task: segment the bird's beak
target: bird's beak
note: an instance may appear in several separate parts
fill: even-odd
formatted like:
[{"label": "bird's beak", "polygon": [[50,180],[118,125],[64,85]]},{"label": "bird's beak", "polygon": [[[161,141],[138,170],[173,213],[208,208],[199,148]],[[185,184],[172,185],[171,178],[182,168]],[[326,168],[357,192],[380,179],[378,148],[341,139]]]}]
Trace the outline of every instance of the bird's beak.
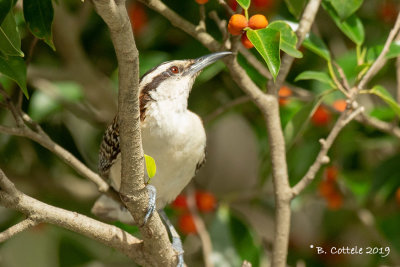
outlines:
[{"label": "bird's beak", "polygon": [[194,75],[201,71],[202,70],[209,65],[220,59],[224,57],[232,54],[232,52],[224,51],[226,52],[218,52],[203,56],[194,60],[194,62],[187,70],[185,74]]}]

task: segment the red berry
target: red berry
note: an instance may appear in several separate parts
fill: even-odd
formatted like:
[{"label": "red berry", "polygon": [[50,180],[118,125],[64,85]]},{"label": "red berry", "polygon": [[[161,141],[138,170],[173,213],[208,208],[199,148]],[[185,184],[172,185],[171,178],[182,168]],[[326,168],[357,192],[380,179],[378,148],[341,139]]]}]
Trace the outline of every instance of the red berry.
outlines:
[{"label": "red berry", "polygon": [[194,0],[199,4],[204,4],[208,2],[208,0]]},{"label": "red berry", "polygon": [[336,187],[334,182],[324,180],[322,180],[318,187],[318,192],[319,190],[320,195],[326,199],[328,199],[331,195],[336,194]]},{"label": "red berry", "polygon": [[241,37],[241,41],[244,47],[248,49],[253,48],[251,47],[255,47],[254,46],[248,38],[247,36],[247,32],[244,32]]},{"label": "red berry", "polygon": [[260,8],[261,10],[261,8],[265,9],[271,7],[273,3],[273,0],[252,0],[252,2],[256,8]]},{"label": "red berry", "polygon": [[197,233],[197,231],[194,220],[193,216],[189,213],[186,213],[179,216],[178,221],[178,226],[181,232],[185,234],[193,234]]},{"label": "red berry", "polygon": [[400,206],[400,186],[398,189],[397,187],[396,194],[396,200],[399,206]]},{"label": "red berry", "polygon": [[319,106],[314,113],[311,118],[312,123],[317,126],[324,126],[328,124],[331,120],[331,114],[329,110],[322,106]]},{"label": "red berry", "polygon": [[338,169],[334,166],[328,166],[325,170],[325,177],[327,181],[331,181],[332,182],[336,181],[338,173]]},{"label": "red berry", "polygon": [[337,192],[337,193],[330,195],[327,199],[329,209],[333,210],[337,210],[340,209],[343,203],[343,198],[341,194]]},{"label": "red berry", "polygon": [[142,4],[133,4],[128,7],[128,14],[131,22],[132,28],[135,34],[140,34],[145,26],[147,25],[148,19],[147,14]]},{"label": "red berry", "polygon": [[233,11],[236,11],[238,6],[238,4],[236,0],[229,0],[228,3],[228,4]]},{"label": "red berry", "polygon": [[196,203],[198,210],[202,212],[209,212],[214,211],[214,210],[216,206],[216,200],[213,194],[208,192],[202,191],[197,191],[195,195]]},{"label": "red berry", "polygon": [[171,206],[176,209],[181,210],[187,210],[188,208],[187,200],[185,195],[181,194],[176,197],[176,199],[172,202]]}]

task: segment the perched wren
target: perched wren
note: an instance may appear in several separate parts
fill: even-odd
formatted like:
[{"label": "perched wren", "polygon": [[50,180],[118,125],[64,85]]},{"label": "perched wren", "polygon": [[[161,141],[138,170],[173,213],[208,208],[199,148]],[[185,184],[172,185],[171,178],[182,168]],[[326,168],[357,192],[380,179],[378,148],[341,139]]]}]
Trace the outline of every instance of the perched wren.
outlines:
[{"label": "perched wren", "polygon": [[[230,55],[232,52],[218,52],[195,59],[181,60],[175,60],[162,63],[144,74],[139,83],[140,117],[143,149],[145,154],[152,156],[156,161],[157,171],[147,187],[152,188],[151,192],[156,191],[155,203],[157,210],[163,209],[165,205],[173,201],[194,176],[196,172],[205,160],[206,134],[201,119],[188,109],[188,98],[194,82],[196,78],[204,68],[221,58]],[[99,160],[99,170],[102,177],[110,180],[110,184],[118,191],[120,186],[121,178],[121,163],[119,141],[118,119],[116,117],[110,126],[106,129],[101,145]],[[99,216],[114,220],[119,220],[126,223],[133,223],[132,218],[129,213],[115,202],[113,203],[103,195],[96,203],[92,211]]]}]

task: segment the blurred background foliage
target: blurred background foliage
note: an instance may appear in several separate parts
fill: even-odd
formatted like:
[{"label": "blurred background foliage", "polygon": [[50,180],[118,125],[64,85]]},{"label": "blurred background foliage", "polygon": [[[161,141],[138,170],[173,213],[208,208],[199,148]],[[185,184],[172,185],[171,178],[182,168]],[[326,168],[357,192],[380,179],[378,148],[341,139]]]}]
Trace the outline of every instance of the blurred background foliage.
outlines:
[{"label": "blurred background foliage", "polygon": [[[306,191],[294,200],[290,239],[288,265],[293,266],[375,266],[400,264],[400,148],[398,139],[357,122],[351,122],[339,136],[329,153],[331,164],[320,171],[317,178]],[[189,100],[189,107],[203,118],[208,136],[208,156],[206,164],[191,184],[198,190],[208,192],[207,197],[195,199],[211,238],[213,249],[212,260],[216,266],[239,266],[244,259],[256,266],[268,265],[272,243],[274,208],[267,136],[263,119],[255,106],[243,97],[243,93],[234,83],[222,63],[218,62],[207,69],[198,77]],[[117,80],[117,64],[107,28],[88,1],[59,0],[53,3],[54,13],[53,32],[55,51],[44,42],[38,40],[29,32],[19,2],[13,10],[22,42],[21,49],[29,60],[27,89],[30,99],[23,98],[22,107],[54,140],[96,171],[99,144],[104,130],[116,112]],[[0,166],[22,191],[42,201],[90,216],[90,208],[99,194],[94,185],[81,177],[54,155],[39,145],[27,139],[0,134]],[[311,109],[317,105],[314,96],[326,91],[330,87],[317,81],[307,80],[295,81],[296,77],[305,70],[327,71],[324,60],[306,49],[301,48],[304,57],[295,61],[286,86],[294,95],[281,100],[281,117],[283,126],[303,121],[301,134],[285,131],[289,137],[287,157],[291,184],[295,184],[305,173],[320,149],[318,139],[326,137],[339,113],[331,104],[343,97],[340,92],[329,93],[323,99],[323,105],[308,122]],[[119,253],[85,237],[51,225],[40,225],[0,245],[0,266],[13,267],[132,266],[131,262]],[[127,6],[132,22],[140,55],[140,74],[164,61],[174,59],[194,58],[209,53],[201,44],[169,23],[165,18],[135,1],[128,1]],[[394,0],[366,0],[357,12],[365,28],[365,48],[383,45],[399,11],[399,2]],[[356,47],[336,26],[321,7],[312,29],[326,44],[349,80],[354,80],[357,75]],[[182,219],[188,212],[183,204],[175,203],[166,210],[180,230],[184,239],[185,257],[188,266],[203,266],[200,239],[191,225],[191,219]],[[296,21],[283,0],[253,0],[249,14],[262,13],[271,21],[279,19]],[[329,248],[333,246],[390,247],[390,253],[386,258],[379,255],[318,255],[311,245]],[[371,116],[399,125],[395,112],[380,99],[367,95],[360,100]],[[186,19],[197,25],[199,19],[199,5],[193,0],[164,0],[166,4]],[[396,98],[396,73],[395,60],[390,60],[372,82],[383,86]],[[0,207],[0,231],[23,219],[20,214]],[[267,80],[250,65],[242,55],[238,60],[258,86],[265,89]],[[21,91],[14,82],[4,76],[0,76],[0,82],[16,102]],[[229,20],[229,16],[216,0],[210,0],[205,6],[207,12],[215,9],[221,18]],[[222,36],[214,22],[207,17],[206,22],[207,31],[221,41]],[[6,109],[0,109],[0,124],[11,125],[14,119]],[[241,97],[241,103],[219,114],[219,108]],[[310,93],[307,101],[296,95],[297,90]],[[134,233],[136,228],[116,222],[116,225]],[[198,203],[202,201],[206,202],[204,211]],[[252,48],[251,52],[262,62],[261,58]]]}]

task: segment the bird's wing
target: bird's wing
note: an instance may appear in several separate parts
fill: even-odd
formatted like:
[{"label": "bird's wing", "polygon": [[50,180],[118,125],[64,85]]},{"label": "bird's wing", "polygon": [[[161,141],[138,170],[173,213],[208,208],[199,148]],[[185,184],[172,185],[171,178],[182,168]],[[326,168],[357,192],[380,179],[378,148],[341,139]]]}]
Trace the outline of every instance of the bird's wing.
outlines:
[{"label": "bird's wing", "polygon": [[116,116],[112,122],[107,128],[103,136],[102,142],[100,147],[99,158],[99,171],[102,177],[107,178],[110,168],[116,160],[118,155],[120,152],[119,138],[119,134],[118,117]]}]

